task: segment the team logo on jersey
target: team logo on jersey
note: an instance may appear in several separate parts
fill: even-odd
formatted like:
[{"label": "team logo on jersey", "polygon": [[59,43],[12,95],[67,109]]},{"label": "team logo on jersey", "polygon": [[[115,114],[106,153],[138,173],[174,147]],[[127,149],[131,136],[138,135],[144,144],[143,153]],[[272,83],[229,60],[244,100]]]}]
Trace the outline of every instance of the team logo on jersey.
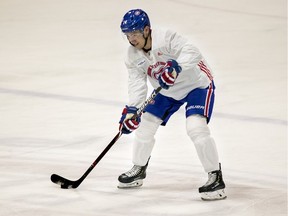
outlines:
[{"label": "team logo on jersey", "polygon": [[154,64],[149,66],[147,70],[148,77],[149,75],[151,78],[158,79],[159,75],[164,71],[166,63],[164,62],[157,62]]}]

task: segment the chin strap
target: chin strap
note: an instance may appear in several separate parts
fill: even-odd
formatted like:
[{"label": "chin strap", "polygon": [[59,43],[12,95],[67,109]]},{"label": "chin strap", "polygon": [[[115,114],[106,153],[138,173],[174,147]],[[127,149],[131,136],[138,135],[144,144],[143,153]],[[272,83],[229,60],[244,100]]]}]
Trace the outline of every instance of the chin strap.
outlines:
[{"label": "chin strap", "polygon": [[143,33],[143,38],[145,39],[145,43],[142,49],[143,51],[147,52],[151,50],[151,48],[147,49],[144,48],[147,44],[148,39],[151,34],[151,30],[150,29],[148,36],[145,38]]}]

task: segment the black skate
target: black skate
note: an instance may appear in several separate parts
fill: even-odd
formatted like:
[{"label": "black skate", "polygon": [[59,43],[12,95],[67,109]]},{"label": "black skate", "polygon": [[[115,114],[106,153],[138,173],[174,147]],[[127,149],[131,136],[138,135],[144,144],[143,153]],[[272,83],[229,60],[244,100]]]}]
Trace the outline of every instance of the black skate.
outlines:
[{"label": "black skate", "polygon": [[143,185],[143,179],[147,178],[146,177],[146,170],[148,165],[149,159],[147,163],[145,166],[142,166],[134,165],[131,170],[128,171],[120,175],[118,178],[119,183],[118,188],[130,188],[139,187]]},{"label": "black skate", "polygon": [[220,169],[208,173],[208,180],[206,183],[206,184],[199,188],[199,192],[201,196],[202,200],[217,200],[224,199],[227,197],[224,190],[225,188],[225,184],[222,177],[221,165],[219,164]]}]

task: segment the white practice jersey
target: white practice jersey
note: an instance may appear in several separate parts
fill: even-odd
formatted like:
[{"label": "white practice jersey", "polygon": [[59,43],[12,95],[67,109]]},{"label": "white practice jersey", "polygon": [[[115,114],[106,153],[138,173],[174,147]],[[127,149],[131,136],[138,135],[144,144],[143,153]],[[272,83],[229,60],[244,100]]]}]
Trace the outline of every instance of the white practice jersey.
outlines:
[{"label": "white practice jersey", "polygon": [[147,53],[132,46],[129,47],[127,57],[125,62],[129,75],[128,87],[129,99],[129,106],[133,106],[140,107],[147,97],[147,77],[154,89],[159,88],[158,78],[160,73],[161,74],[166,63],[170,59],[176,60],[182,68],[182,72],[178,76],[174,85],[167,90],[163,89],[161,91],[162,95],[178,100],[182,99],[195,88],[205,88],[209,86],[213,78],[211,70],[199,50],[185,38],[173,31],[160,29],[152,29],[152,49]]}]

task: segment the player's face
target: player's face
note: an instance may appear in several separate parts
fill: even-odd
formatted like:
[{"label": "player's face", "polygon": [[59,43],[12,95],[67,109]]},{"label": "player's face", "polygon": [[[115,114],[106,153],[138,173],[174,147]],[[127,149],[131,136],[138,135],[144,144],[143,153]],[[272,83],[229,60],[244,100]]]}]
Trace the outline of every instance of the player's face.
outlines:
[{"label": "player's face", "polygon": [[139,49],[142,49],[143,48],[145,43],[145,39],[143,35],[143,32],[141,31],[132,31],[134,32],[130,32],[125,34],[129,42],[135,47]]}]

